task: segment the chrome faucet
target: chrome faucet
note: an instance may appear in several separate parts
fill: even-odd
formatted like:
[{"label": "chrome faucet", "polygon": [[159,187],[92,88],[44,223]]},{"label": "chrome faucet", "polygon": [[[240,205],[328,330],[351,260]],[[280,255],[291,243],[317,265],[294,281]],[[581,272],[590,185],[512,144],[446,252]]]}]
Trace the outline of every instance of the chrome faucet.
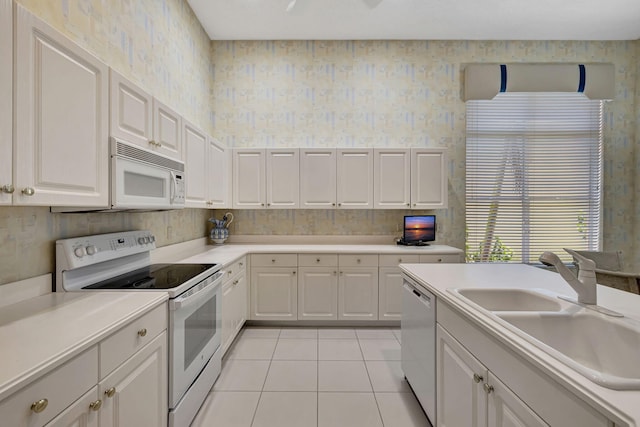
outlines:
[{"label": "chrome faucet", "polygon": [[564,248],[578,263],[579,273],[577,277],[567,268],[557,255],[552,252],[544,252],[539,259],[543,264],[555,267],[556,270],[570,286],[574,289],[578,296],[577,302],[588,305],[597,305],[597,292],[595,268],[596,268],[595,262],[581,255],[570,249]]}]

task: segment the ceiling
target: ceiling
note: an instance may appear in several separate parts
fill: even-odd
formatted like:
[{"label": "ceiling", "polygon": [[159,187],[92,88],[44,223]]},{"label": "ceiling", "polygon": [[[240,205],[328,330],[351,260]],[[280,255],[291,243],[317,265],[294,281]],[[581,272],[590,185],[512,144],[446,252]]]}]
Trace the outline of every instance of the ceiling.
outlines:
[{"label": "ceiling", "polygon": [[187,0],[212,40],[353,40],[368,39],[391,40],[413,39],[436,40],[640,40],[640,0],[253,0]]}]

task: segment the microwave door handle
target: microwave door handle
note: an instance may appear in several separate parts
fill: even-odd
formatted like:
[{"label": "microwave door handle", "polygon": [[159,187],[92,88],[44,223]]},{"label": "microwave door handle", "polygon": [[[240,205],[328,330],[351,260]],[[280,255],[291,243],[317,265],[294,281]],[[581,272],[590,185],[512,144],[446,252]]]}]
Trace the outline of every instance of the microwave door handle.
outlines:
[{"label": "microwave door handle", "polygon": [[223,276],[223,274],[219,272],[214,275],[215,278],[208,284],[198,291],[185,296],[181,296],[169,301],[169,309],[173,311],[181,309],[197,303],[204,300],[212,294],[216,293],[216,288],[220,286]]},{"label": "microwave door handle", "polygon": [[170,172],[170,202],[173,203],[175,199],[177,183],[176,180],[176,176],[174,172]]}]

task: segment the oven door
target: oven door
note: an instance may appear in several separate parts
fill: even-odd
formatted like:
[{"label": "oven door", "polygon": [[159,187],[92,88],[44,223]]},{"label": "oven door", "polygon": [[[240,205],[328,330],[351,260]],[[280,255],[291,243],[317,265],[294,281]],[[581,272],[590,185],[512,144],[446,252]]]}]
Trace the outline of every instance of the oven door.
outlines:
[{"label": "oven door", "polygon": [[223,272],[217,272],[179,296],[169,302],[170,340],[170,382],[169,386],[170,398],[170,408],[174,408],[202,370],[221,343],[221,295]]}]

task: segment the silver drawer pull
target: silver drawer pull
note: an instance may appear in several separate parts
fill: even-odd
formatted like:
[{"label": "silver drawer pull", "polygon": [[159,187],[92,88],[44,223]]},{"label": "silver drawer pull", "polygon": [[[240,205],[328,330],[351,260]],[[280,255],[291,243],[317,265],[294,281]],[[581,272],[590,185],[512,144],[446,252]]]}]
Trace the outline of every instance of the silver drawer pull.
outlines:
[{"label": "silver drawer pull", "polygon": [[15,187],[11,184],[5,184],[7,185],[3,185],[0,189],[3,192],[8,194],[12,194],[15,190]]},{"label": "silver drawer pull", "polygon": [[103,393],[109,398],[110,398],[114,396],[116,392],[116,388],[114,387],[112,387],[108,389]]},{"label": "silver drawer pull", "polygon": [[493,386],[488,384],[489,383],[485,383],[483,386],[484,389],[487,394],[489,394],[493,392],[494,391],[494,387]]},{"label": "silver drawer pull", "polygon": [[141,337],[145,337],[147,334],[147,329],[145,328],[143,328],[138,331],[138,335]]},{"label": "silver drawer pull", "polygon": [[26,196],[31,196],[35,194],[35,189],[31,187],[27,187],[22,190],[22,194],[23,194]]},{"label": "silver drawer pull", "polygon": [[30,408],[32,412],[36,413],[40,413],[44,411],[48,405],[48,399],[44,398],[46,399],[41,399],[37,401],[32,403]]},{"label": "silver drawer pull", "polygon": [[475,383],[481,383],[479,382],[483,381],[483,376],[479,375],[474,373],[473,378]]}]

